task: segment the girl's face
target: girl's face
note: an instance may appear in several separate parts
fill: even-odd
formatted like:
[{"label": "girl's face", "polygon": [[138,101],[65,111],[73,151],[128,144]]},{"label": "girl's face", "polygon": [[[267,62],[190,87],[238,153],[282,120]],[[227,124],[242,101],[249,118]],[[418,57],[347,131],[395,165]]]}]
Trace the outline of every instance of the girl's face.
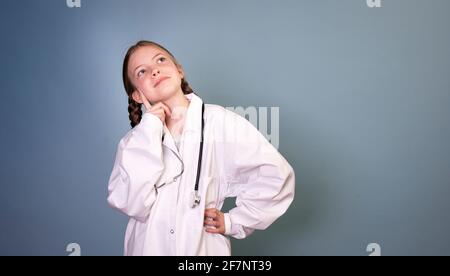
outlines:
[{"label": "girl's face", "polygon": [[[157,47],[151,46],[144,46],[137,49],[130,57],[128,65],[128,75],[134,87],[145,95],[151,104],[166,100],[177,93],[183,94],[181,87],[181,80],[184,75],[184,73],[181,67],[176,65],[165,51]],[[138,91],[133,91],[133,99],[138,102],[142,103]]]}]

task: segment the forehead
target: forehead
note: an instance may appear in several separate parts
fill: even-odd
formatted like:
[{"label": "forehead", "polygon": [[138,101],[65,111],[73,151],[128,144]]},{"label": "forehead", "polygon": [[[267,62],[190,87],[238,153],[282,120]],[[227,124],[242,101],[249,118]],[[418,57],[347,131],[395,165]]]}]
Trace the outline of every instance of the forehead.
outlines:
[{"label": "forehead", "polygon": [[142,46],[135,50],[135,52],[130,56],[129,63],[129,70],[132,71],[138,66],[144,64],[150,63],[151,62],[153,57],[158,54],[160,53],[166,56],[168,55],[165,51],[155,46]]}]

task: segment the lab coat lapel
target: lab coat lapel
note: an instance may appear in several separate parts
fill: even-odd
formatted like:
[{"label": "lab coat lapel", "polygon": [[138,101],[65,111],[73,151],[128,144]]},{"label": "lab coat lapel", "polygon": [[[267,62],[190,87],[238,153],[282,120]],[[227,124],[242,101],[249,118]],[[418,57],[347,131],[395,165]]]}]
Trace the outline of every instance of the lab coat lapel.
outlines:
[{"label": "lab coat lapel", "polygon": [[169,130],[165,124],[164,123],[164,128],[163,132],[164,134],[163,145],[164,145],[169,148],[173,151],[177,153],[179,156],[179,152],[176,146],[173,138]]},{"label": "lab coat lapel", "polygon": [[[176,147],[173,137],[170,132],[166,125],[164,123],[164,137],[163,144],[174,151],[180,155],[181,152],[181,157],[186,156],[183,151],[185,142],[188,141],[188,143],[195,143],[199,144],[200,140],[201,126],[201,119],[202,105],[203,101],[194,93],[189,93],[191,94],[184,95],[190,102],[187,112],[186,117],[185,124],[182,131],[180,150]],[[197,153],[198,149],[195,150]]]},{"label": "lab coat lapel", "polygon": [[197,163],[200,140],[201,130],[201,119],[202,105],[203,101],[196,94],[192,93],[185,96],[190,100],[190,104],[188,109],[181,139],[180,151],[183,157],[189,159],[190,163],[185,165],[190,166],[186,168],[188,171],[195,172],[197,171]]}]

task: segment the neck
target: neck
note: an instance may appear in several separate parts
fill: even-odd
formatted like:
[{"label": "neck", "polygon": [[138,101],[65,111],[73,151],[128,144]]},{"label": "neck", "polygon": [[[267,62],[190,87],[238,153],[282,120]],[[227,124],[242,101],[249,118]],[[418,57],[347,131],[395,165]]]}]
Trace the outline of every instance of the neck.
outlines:
[{"label": "neck", "polygon": [[166,117],[166,123],[169,128],[170,128],[175,125],[180,125],[180,121],[182,126],[183,125],[182,121],[183,122],[187,112],[188,107],[190,103],[189,101],[184,95],[182,91],[179,91],[175,94],[170,98],[169,98],[162,102],[170,109],[171,113],[172,113],[170,117]]}]

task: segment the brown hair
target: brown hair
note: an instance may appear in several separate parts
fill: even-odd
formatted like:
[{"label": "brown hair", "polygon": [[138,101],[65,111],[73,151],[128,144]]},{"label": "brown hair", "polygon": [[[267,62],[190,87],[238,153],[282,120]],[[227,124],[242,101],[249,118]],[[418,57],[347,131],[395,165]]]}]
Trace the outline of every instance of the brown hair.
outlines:
[{"label": "brown hair", "polygon": [[[129,48],[125,56],[123,64],[123,69],[122,74],[124,87],[126,92],[128,96],[128,108],[130,123],[131,127],[134,128],[141,121],[142,117],[142,104],[135,101],[132,97],[132,93],[136,90],[134,86],[129,78],[128,73],[128,66],[129,60],[132,55],[135,51],[141,47],[148,46],[155,46],[163,50],[169,54],[171,59],[177,67],[179,64],[176,60],[174,56],[165,48],[157,43],[150,41],[139,41],[134,45]],[[194,92],[187,82],[185,77],[182,77],[181,88],[184,94],[189,94]]]}]

